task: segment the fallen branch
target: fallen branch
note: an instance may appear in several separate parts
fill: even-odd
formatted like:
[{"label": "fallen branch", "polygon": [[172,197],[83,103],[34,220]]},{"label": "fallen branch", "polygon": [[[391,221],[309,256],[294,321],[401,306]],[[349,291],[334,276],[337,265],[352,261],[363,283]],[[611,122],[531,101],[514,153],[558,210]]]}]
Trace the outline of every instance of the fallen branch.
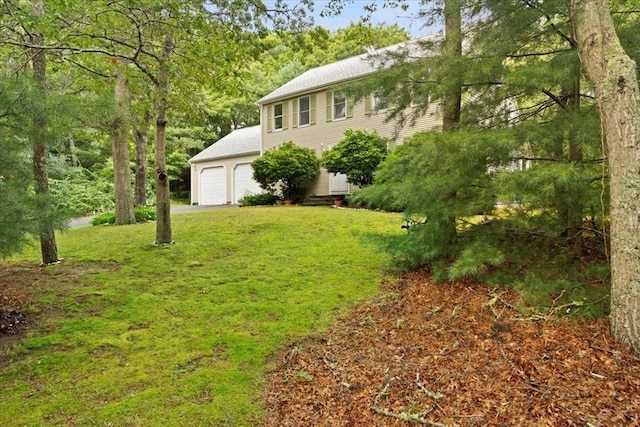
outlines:
[{"label": "fallen branch", "polygon": [[386,409],[379,408],[372,406],[371,409],[378,414],[394,418],[399,420],[421,424],[426,425],[432,427],[460,427],[456,424],[449,425],[431,421],[424,418],[430,411],[423,413],[415,414],[404,412],[396,413]]},{"label": "fallen branch", "polygon": [[482,305],[488,307],[492,312],[497,319],[501,316],[496,311],[494,307],[498,302],[499,302],[506,307],[515,310],[515,308],[509,303],[504,300],[500,294],[495,292],[491,292],[491,294],[492,298],[487,302]]},{"label": "fallen branch", "polygon": [[419,390],[426,394],[429,397],[436,401],[435,404],[425,411],[420,413],[400,412],[394,412],[388,409],[381,408],[375,405],[380,397],[387,395],[387,390],[391,383],[397,377],[388,376],[380,392],[373,399],[374,404],[370,406],[371,410],[378,414],[409,422],[426,425],[432,427],[459,427],[455,424],[449,425],[431,421],[425,418],[429,414],[437,407],[437,401],[445,397],[442,393],[429,391],[420,379],[419,373],[416,373],[416,384]]},{"label": "fallen branch", "polygon": [[419,373],[416,373],[416,384],[419,390],[420,390],[428,396],[433,399],[437,401],[445,397],[445,395],[439,392],[435,392],[435,393],[427,389],[426,388],[422,382],[421,382],[419,377]]}]

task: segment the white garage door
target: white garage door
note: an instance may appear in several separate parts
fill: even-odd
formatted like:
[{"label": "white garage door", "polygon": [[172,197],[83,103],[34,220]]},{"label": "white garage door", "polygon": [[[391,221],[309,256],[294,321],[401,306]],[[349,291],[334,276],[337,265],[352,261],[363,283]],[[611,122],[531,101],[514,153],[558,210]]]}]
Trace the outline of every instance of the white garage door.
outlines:
[{"label": "white garage door", "polygon": [[227,200],[226,195],[226,173],[224,167],[218,167],[206,168],[201,171],[200,196],[200,205],[217,205],[226,204]]},{"label": "white garage door", "polygon": [[234,174],[234,203],[237,203],[239,199],[248,194],[257,194],[262,191],[259,185],[252,177],[253,172],[250,164],[248,163],[235,165]]}]

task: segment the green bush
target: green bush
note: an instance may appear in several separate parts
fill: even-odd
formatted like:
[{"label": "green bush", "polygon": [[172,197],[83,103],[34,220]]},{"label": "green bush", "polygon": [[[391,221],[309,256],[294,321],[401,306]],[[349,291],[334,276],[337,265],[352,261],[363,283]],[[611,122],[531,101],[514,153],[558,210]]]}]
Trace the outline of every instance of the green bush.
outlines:
[{"label": "green bush", "polygon": [[273,205],[279,200],[278,196],[272,193],[262,193],[258,194],[250,194],[245,196],[239,200],[238,204],[241,206],[250,206],[269,205]]},{"label": "green bush", "polygon": [[[155,208],[148,206],[142,206],[134,208],[134,213],[136,218],[136,222],[140,223],[145,222],[154,221],[156,218],[156,213]],[[105,212],[92,218],[91,223],[92,226],[103,225],[111,225],[115,223],[115,212]]]},{"label": "green bush", "polygon": [[330,173],[341,173],[347,175],[347,182],[360,186],[366,186],[372,184],[374,174],[379,164],[386,158],[388,151],[387,147],[388,143],[388,139],[382,137],[375,132],[371,133],[363,130],[358,130],[348,129],[344,132],[345,138],[329,150],[322,152],[321,163]]},{"label": "green bush", "polygon": [[319,174],[320,163],[313,150],[295,145],[292,141],[287,141],[281,145],[268,150],[261,156],[252,162],[253,178],[265,190],[275,194],[280,193],[283,199],[298,202],[304,197],[305,189],[305,184],[313,180]]},{"label": "green bush", "polygon": [[110,225],[115,223],[115,212],[105,212],[103,213],[98,215],[92,218],[91,222],[90,222],[92,226],[103,225]]}]

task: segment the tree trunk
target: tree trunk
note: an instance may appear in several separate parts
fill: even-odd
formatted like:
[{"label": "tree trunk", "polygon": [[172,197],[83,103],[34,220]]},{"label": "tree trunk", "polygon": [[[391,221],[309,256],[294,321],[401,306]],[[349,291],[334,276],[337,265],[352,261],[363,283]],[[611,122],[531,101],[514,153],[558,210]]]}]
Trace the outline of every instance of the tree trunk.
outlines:
[{"label": "tree trunk", "polygon": [[[45,265],[59,262],[58,252],[53,225],[49,219],[52,209],[49,191],[48,166],[48,148],[46,139],[47,125],[46,113],[37,113],[34,120],[35,128],[33,143],[33,153],[34,189],[38,199],[38,210],[41,216],[39,222],[39,233],[42,261]],[[42,100],[46,100],[46,55],[43,49],[32,48],[30,52],[34,78],[38,85]],[[44,46],[44,36],[40,33],[33,33],[32,38],[33,45]],[[44,14],[44,6],[42,2],[37,2],[34,6],[34,12],[40,15]]]},{"label": "tree trunk", "polygon": [[129,121],[129,91],[128,80],[126,74],[118,69],[115,76],[115,88],[114,92],[115,108],[115,112],[111,127],[110,137],[111,141],[113,156],[115,191],[115,225],[134,224],[136,221],[134,212],[131,185],[131,177],[129,147],[128,141]]},{"label": "tree trunk", "polygon": [[[580,85],[581,73],[579,63],[570,69],[571,75],[570,81],[564,91],[565,105],[566,110],[572,123],[568,131],[567,139],[568,149],[568,156],[567,161],[577,167],[582,167],[583,163],[583,155],[582,144],[580,138],[580,132],[575,123],[575,119],[570,116],[574,116],[580,111]],[[575,184],[569,184],[566,189],[566,193],[562,205],[561,214],[564,227],[563,236],[567,238],[573,253],[577,257],[582,256],[584,245],[583,232],[582,228],[584,215],[584,208],[580,194],[575,188]]]},{"label": "tree trunk", "polygon": [[167,99],[168,95],[168,73],[167,64],[174,46],[174,41],[172,36],[168,35],[164,39],[162,56],[158,62],[158,80],[156,86],[157,103],[156,114],[155,145],[156,195],[156,244],[166,244],[173,243],[172,234],[170,212],[170,194],[169,177],[166,168],[166,151],[165,142],[167,121],[166,116],[168,105]]},{"label": "tree trunk", "polygon": [[147,159],[148,133],[152,118],[151,113],[147,110],[144,114],[142,122],[134,132],[135,138],[136,153],[135,162],[136,164],[134,192],[135,196],[134,201],[135,206],[145,206],[147,203],[146,183],[147,167]]},{"label": "tree trunk", "polygon": [[445,37],[443,52],[449,65],[449,72],[445,82],[445,93],[443,97],[443,131],[448,131],[457,127],[460,121],[462,92],[461,73],[457,70],[462,56],[462,31],[461,4],[460,0],[445,0],[444,9]]},{"label": "tree trunk", "polygon": [[[443,48],[443,52],[448,65],[448,72],[444,82],[445,86],[445,92],[442,99],[443,111],[443,132],[452,131],[458,127],[460,121],[461,113],[462,87],[461,74],[458,69],[462,55],[462,33],[461,0],[445,0],[444,7],[445,39]],[[448,218],[443,226],[445,237],[449,242],[454,242],[457,234],[456,227],[456,218],[452,216]],[[456,192],[452,192],[449,197],[454,204],[457,197]]]},{"label": "tree trunk", "polygon": [[611,327],[614,338],[623,344],[631,347],[636,353],[640,355],[640,196],[640,108],[640,96],[635,64],[624,51],[615,31],[607,0],[571,0],[572,18],[582,64],[593,86],[602,122],[608,153],[610,180],[611,216],[611,268],[612,278],[611,301]]}]

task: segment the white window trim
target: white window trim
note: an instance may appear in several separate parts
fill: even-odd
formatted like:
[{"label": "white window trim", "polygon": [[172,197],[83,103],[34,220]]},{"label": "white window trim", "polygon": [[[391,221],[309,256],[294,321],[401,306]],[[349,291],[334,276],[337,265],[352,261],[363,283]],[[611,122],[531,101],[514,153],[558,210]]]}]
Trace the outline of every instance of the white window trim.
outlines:
[{"label": "white window trim", "polygon": [[336,101],[335,103],[336,96],[336,92],[333,92],[332,97],[332,121],[339,121],[346,120],[348,115],[348,111],[347,98],[343,93],[341,96],[343,100],[344,98],[344,116],[342,117],[336,117]]},{"label": "white window trim", "polygon": [[[284,130],[284,115],[285,117],[284,110],[284,103],[275,103],[273,107],[273,124],[272,131],[275,132],[280,132]],[[276,114],[276,108],[279,104],[281,107],[281,113],[278,117]],[[280,117],[280,123],[281,127],[277,129],[276,125],[277,121],[275,120]]]},{"label": "white window trim", "polygon": [[[311,126],[311,95],[307,95],[302,97],[298,98],[298,127],[301,128]],[[301,116],[303,112],[303,111],[300,107],[300,100],[303,98],[307,98],[308,102],[308,109],[304,111],[306,111],[308,115],[308,123],[304,124],[301,124]]]}]

